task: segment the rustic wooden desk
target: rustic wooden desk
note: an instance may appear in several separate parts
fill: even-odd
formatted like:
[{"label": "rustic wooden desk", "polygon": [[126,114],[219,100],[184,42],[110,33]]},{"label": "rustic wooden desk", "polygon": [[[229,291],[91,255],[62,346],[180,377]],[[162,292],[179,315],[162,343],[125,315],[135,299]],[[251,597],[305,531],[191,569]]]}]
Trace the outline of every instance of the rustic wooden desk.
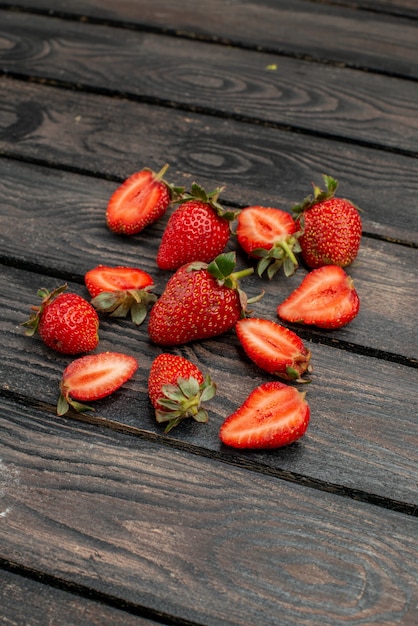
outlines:
[{"label": "rustic wooden desk", "polygon": [[[227,625],[417,625],[418,621],[418,423],[417,419],[418,155],[418,4],[413,0],[310,1],[306,0],[210,0],[206,2],[155,0],[14,0],[0,3],[0,332],[0,624]],[[218,394],[209,406],[209,424],[184,424],[166,437],[154,419],[146,392],[150,361],[162,350],[148,342],[146,327],[102,317],[100,350],[115,349],[136,355],[141,365],[134,378],[116,394],[96,404],[95,414],[57,418],[55,409],[61,372],[71,359],[50,351],[38,340],[25,337],[21,326],[40,287],[52,288],[64,282],[87,298],[82,275],[98,263],[137,265],[153,274],[160,294],[168,274],[157,270],[154,256],[167,218],[128,240],[109,233],[103,216],[110,193],[131,173],[146,166],[156,169],[169,162],[168,180],[188,187],[193,179],[210,189],[225,184],[224,202],[236,208],[259,203],[290,210],[326,172],[340,179],[340,191],[363,209],[364,235],[358,260],[348,269],[361,297],[361,311],[353,323],[338,331],[300,330],[313,353],[314,375],[307,394],[313,417],[307,434],[298,443],[276,451],[239,453],[219,445],[219,425],[265,377],[243,357],[233,333],[173,350],[195,361],[218,382]],[[259,315],[275,320],[276,305],[299,283],[306,270],[300,269],[294,277],[263,280],[266,296],[256,307]],[[247,292],[258,293],[260,280],[254,276],[246,282]]]}]

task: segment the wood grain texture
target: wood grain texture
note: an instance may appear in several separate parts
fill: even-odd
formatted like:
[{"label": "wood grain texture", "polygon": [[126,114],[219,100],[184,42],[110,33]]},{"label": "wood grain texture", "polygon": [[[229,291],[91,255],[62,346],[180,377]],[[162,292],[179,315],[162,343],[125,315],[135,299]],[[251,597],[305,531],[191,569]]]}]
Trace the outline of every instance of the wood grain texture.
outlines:
[{"label": "wood grain texture", "polygon": [[[221,199],[233,205],[263,204],[289,209],[311,192],[311,181],[321,184],[323,172],[331,174],[341,182],[337,193],[349,198],[361,208],[365,232],[379,236],[418,244],[418,221],[416,207],[418,188],[415,159],[358,146],[316,138],[269,128],[127,101],[122,99],[101,96],[99,111],[96,96],[21,82],[3,78],[0,82],[0,152],[17,159],[36,160],[53,167],[71,168],[94,175],[122,180],[142,167],[149,166],[157,170],[166,162],[171,163],[167,178],[171,182],[188,187],[194,179],[210,189],[222,185],[226,187]],[[6,196],[16,204],[15,196],[27,206],[25,194],[39,198],[38,202],[56,203],[58,199],[53,186],[60,185],[59,195],[66,203],[79,184],[81,191],[77,201],[85,205],[84,188],[92,185],[97,195],[92,208],[104,206],[105,198],[116,186],[87,180],[78,182],[68,174],[44,170],[25,170],[24,166],[3,160],[1,182]],[[13,182],[15,171],[22,178],[21,185]],[[38,192],[36,176],[43,181]],[[106,192],[101,191],[95,185],[102,185]]]},{"label": "wood grain texture", "polygon": [[[199,453],[220,455],[231,462],[291,476],[298,481],[321,484],[323,489],[357,491],[369,494],[372,501],[391,499],[393,508],[416,505],[416,483],[418,479],[418,437],[416,384],[417,376],[416,369],[326,346],[307,342],[312,352],[313,376],[306,392],[312,415],[308,433],[300,442],[275,452],[240,452],[222,447],[218,436],[219,428],[224,419],[240,405],[254,387],[273,378],[265,374],[245,358],[233,333],[206,342],[198,342],[169,351],[185,356],[194,362],[218,384],[217,396],[207,405],[211,419],[207,425],[188,423],[172,431],[169,438],[164,437],[162,428],[156,424],[147,393],[148,374],[152,361],[163,350],[149,342],[146,325],[136,328],[129,321],[101,320],[99,351],[116,350],[131,354],[139,360],[139,368],[135,376],[116,394],[95,404],[95,418],[110,420],[141,435],[160,438]],[[5,268],[0,280],[0,330],[2,337],[2,358],[0,362],[0,377],[4,394],[38,404],[46,403],[45,408],[53,417],[58,396],[59,382],[64,368],[73,358],[56,353],[43,345],[39,338],[26,338],[19,323],[26,319],[41,277],[10,268]],[[51,288],[59,283],[45,276],[41,286]],[[71,285],[74,291],[87,295],[81,286]]]},{"label": "wood grain texture", "polygon": [[[333,3],[307,2],[301,0],[264,0],[260,2],[233,0],[226,3],[221,0],[211,0],[209,11],[206,5],[189,0],[184,0],[180,3],[154,0],[152,4],[144,0],[126,0],[116,6],[111,0],[72,1],[70,6],[65,0],[17,0],[13,5],[60,14],[81,16],[156,29],[167,32],[259,49],[272,50],[276,53],[306,57],[321,61],[327,61],[418,78],[418,44],[416,22],[399,17],[396,21],[378,13],[354,10],[359,4],[354,2],[349,7],[337,6]],[[412,5],[412,17],[417,14],[413,1],[409,0]],[[391,7],[400,4],[390,2]],[[402,3],[408,7],[407,0]]]},{"label": "wood grain texture", "polygon": [[[16,574],[0,569],[0,624],[10,626],[40,626],[47,625],[73,626],[77,625],[88,626],[156,626],[156,622],[130,614],[125,611],[116,609],[105,605],[53,587],[46,583],[40,583]],[[0,485],[3,477],[0,472]],[[158,621],[158,625],[164,623]],[[77,587],[77,592],[81,591]]]},{"label": "wood grain texture", "polygon": [[[132,265],[141,267],[154,277],[157,295],[161,294],[171,273],[158,270],[155,259],[162,233],[170,212],[155,225],[132,238],[117,237],[107,229],[105,221],[105,208],[113,186],[108,182],[72,175],[54,174],[42,169],[19,165],[10,164],[9,176],[1,178],[0,186],[3,200],[0,210],[0,240],[2,256],[15,264],[23,263],[46,272],[45,268],[51,267],[54,276],[83,281],[85,272],[103,262],[112,265]],[[414,317],[418,279],[418,250],[364,237],[356,261],[346,270],[354,281],[361,300],[361,311],[354,322],[336,331],[314,333],[374,350],[392,353],[416,362],[417,338]],[[254,315],[277,320],[276,308],[300,283],[307,271],[301,267],[293,277],[286,279],[281,271],[272,281],[252,275],[243,287],[251,297],[264,290],[266,295],[254,308]],[[240,250],[233,236],[228,248],[236,251],[239,266],[248,266],[252,263]],[[22,177],[16,186],[16,178],[18,170]]]},{"label": "wood grain texture", "polygon": [[284,126],[289,126],[310,132],[314,128],[316,134],[330,135],[417,154],[418,128],[418,86],[415,82],[398,80],[394,89],[393,78],[342,68],[291,59],[278,59],[274,56],[222,46],[217,46],[158,35],[113,29],[110,37],[108,28],[99,25],[81,24],[54,19],[54,35],[51,35],[51,18],[11,12],[5,16],[2,38],[5,42],[0,58],[0,67],[3,72],[58,81],[81,86],[184,106]]},{"label": "wood grain texture", "polygon": [[145,607],[153,611],[206,625],[289,624],[329,624],[364,623],[380,625],[413,624],[418,594],[418,568],[414,538],[418,529],[417,519],[257,474],[125,436],[61,420],[53,420],[36,411],[2,402],[1,423],[2,480],[6,483],[2,500],[2,551],[11,561]]}]

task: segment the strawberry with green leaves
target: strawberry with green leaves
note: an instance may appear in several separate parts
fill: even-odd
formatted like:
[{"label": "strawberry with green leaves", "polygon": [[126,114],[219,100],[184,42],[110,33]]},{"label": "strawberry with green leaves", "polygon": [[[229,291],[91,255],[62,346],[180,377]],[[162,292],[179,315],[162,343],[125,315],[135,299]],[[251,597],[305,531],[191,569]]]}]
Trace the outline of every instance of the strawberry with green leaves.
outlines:
[{"label": "strawberry with green leaves", "polygon": [[362,232],[362,224],[359,212],[353,203],[346,199],[335,197],[338,183],[333,177],[323,175],[326,191],[314,185],[314,194],[309,196],[300,204],[294,206],[293,211],[303,231],[299,239],[303,258],[307,266],[313,270],[324,265],[336,265],[344,267],[352,263],[357,256],[359,250]]},{"label": "strawberry with green leaves", "polygon": [[290,214],[278,208],[259,206],[249,206],[240,211],[237,217],[237,228],[236,233],[238,242],[245,252],[251,256],[259,259],[257,270],[260,277],[266,270],[268,278],[272,278],[282,266],[286,276],[290,276],[298,268],[298,262],[295,254],[300,252],[300,246],[298,242],[299,226]]},{"label": "strawberry with green leaves", "polygon": [[202,403],[213,398],[216,393],[216,387],[209,376],[204,377],[200,369],[183,356],[163,353],[154,359],[149,372],[148,387],[149,397],[154,408],[157,422],[166,424],[164,433],[167,433],[186,418],[191,418],[200,423],[207,423],[208,415]]},{"label": "strawberry with green leaves", "polygon": [[157,296],[151,292],[154,286],[154,281],[150,274],[141,269],[122,266],[111,267],[103,265],[99,265],[86,273],[84,278],[87,289],[93,298],[91,304],[99,311],[108,313],[113,317],[125,317],[130,313],[132,321],[139,326],[146,317],[149,305],[156,301]]},{"label": "strawberry with green leaves", "polygon": [[73,361],[66,367],[63,373],[60,385],[60,395],[57,406],[57,415],[64,415],[71,407],[78,412],[93,410],[91,406],[81,403],[99,400],[113,393],[133,376],[138,367],[138,361],[132,356],[116,352],[106,352],[84,356]]},{"label": "strawberry with green leaves", "polygon": [[26,327],[26,336],[32,336],[38,333],[45,344],[49,347],[63,354],[77,354],[94,350],[98,344],[99,338],[98,334],[99,320],[97,313],[93,306],[78,294],[65,292],[68,285],[64,284],[51,292],[45,289],[38,290],[37,294],[42,300],[39,306],[32,306],[33,313],[27,321],[22,324]]},{"label": "strawberry with green leaves", "polygon": [[305,393],[301,393],[294,387],[278,381],[262,383],[251,392],[241,406],[232,414],[226,418],[220,429],[219,436],[223,444],[231,447],[243,449],[274,449],[290,444],[301,438],[307,430],[310,418],[310,409],[305,399]]},{"label": "strawberry with green leaves", "polygon": [[183,192],[183,188],[176,188],[164,180],[164,176],[168,168],[168,163],[157,174],[149,168],[145,168],[129,176],[114,192],[110,197],[106,211],[106,221],[110,230],[118,234],[127,235],[135,235],[164,215],[170,204],[174,200]]},{"label": "strawberry with green leaves", "polygon": [[149,317],[148,329],[151,340],[158,345],[179,345],[194,340],[213,337],[231,330],[246,310],[248,303],[256,301],[259,297],[248,300],[239,287],[239,280],[253,272],[253,267],[234,272],[236,263],[235,252],[221,254],[209,264],[198,262],[184,265],[171,276],[163,293],[152,308]]},{"label": "strawberry with green leaves", "polygon": [[321,328],[330,329],[338,328],[352,321],[358,313],[360,305],[360,301],[352,279],[341,267],[333,265],[326,265],[308,273],[297,288],[291,293],[287,299],[278,306],[277,313],[280,318],[288,322],[310,325],[314,325]]},{"label": "strawberry with green leaves", "polygon": [[171,215],[164,231],[157,254],[157,266],[163,270],[175,270],[187,263],[198,261],[209,263],[224,250],[229,240],[231,232],[231,223],[237,213],[233,211],[224,209],[218,200],[222,188],[217,189],[210,193],[206,193],[198,184],[194,183],[191,188],[191,194],[183,194],[179,205]]},{"label": "strawberry with green leaves", "polygon": [[310,364],[311,353],[305,346],[301,338],[291,330],[270,320],[259,318],[243,318],[238,321],[235,327],[236,333],[242,347],[249,358],[262,369],[268,373],[288,381],[303,382],[308,382],[308,378],[303,380],[302,375],[313,370]]}]

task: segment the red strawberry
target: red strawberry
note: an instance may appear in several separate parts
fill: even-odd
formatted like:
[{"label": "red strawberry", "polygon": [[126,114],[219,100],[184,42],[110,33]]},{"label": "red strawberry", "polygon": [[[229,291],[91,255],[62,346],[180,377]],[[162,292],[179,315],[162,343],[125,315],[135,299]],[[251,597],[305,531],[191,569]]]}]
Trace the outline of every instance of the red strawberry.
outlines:
[{"label": "red strawberry", "polygon": [[252,391],[242,405],[223,422],[219,435],[222,442],[227,445],[235,448],[266,449],[277,448],[292,443],[304,435],[308,427],[310,416],[309,406],[305,400],[305,393],[301,393],[294,387],[276,381],[262,384]]},{"label": "red strawberry", "polygon": [[57,407],[57,415],[63,415],[68,411],[70,406],[77,411],[93,410],[91,406],[84,405],[77,401],[94,401],[105,397],[113,393],[132,377],[138,367],[138,361],[133,357],[125,354],[114,352],[105,352],[79,358],[70,363],[64,371],[60,385],[60,395]]},{"label": "red strawberry", "polygon": [[302,339],[292,331],[270,320],[257,318],[244,318],[237,321],[235,328],[238,338],[244,350],[249,358],[262,369],[271,374],[287,380],[292,380],[298,382],[308,382],[300,377],[307,371],[313,371],[310,365],[311,353],[304,345]]},{"label": "red strawberry", "polygon": [[237,239],[242,248],[251,256],[260,259],[257,268],[260,277],[266,269],[268,277],[272,278],[277,271],[283,266],[285,275],[290,276],[297,269],[298,263],[294,253],[300,252],[300,247],[298,241],[298,226],[292,216],[281,209],[259,206],[250,206],[243,209],[237,216]]},{"label": "red strawberry", "polygon": [[201,403],[214,397],[217,388],[211,381],[209,376],[204,377],[199,368],[182,356],[162,353],[153,362],[150,370],[148,384],[149,397],[154,408],[157,422],[161,423],[168,422],[164,432],[167,433],[184,419],[190,417],[198,422],[207,423],[208,415]]},{"label": "red strawberry", "polygon": [[253,267],[232,273],[235,266],[235,252],[219,255],[211,264],[199,263],[187,264],[178,269],[168,282],[165,290],[150,312],[148,329],[151,340],[159,345],[178,345],[197,339],[203,339],[221,334],[232,329],[245,310],[247,302],[244,294],[238,288],[239,279],[253,272]]},{"label": "red strawberry", "polygon": [[154,285],[152,277],[146,272],[138,268],[124,267],[119,266],[113,267],[99,265],[85,274],[85,284],[93,299],[91,303],[97,310],[110,313],[112,317],[125,317],[130,311],[132,320],[138,325],[142,323],[146,317],[148,305],[158,298],[150,292]]},{"label": "red strawberry", "polygon": [[182,190],[172,186],[162,179],[168,167],[167,163],[158,174],[147,168],[133,174],[120,185],[111,196],[106,211],[106,218],[109,229],[118,234],[132,235],[138,233],[161,217],[166,211],[170,203]]},{"label": "red strawberry", "polygon": [[318,187],[314,185],[314,196],[308,196],[301,204],[293,206],[293,210],[301,225],[303,233],[299,240],[304,261],[311,268],[317,268],[328,264],[344,267],[352,263],[358,254],[362,231],[362,222],[357,208],[348,200],[334,197],[338,184],[336,180],[329,176],[323,175],[327,191],[323,191]]},{"label": "red strawberry", "polygon": [[79,295],[72,293],[63,293],[68,285],[64,285],[50,292],[45,289],[38,290],[38,296],[42,298],[41,305],[31,307],[34,312],[28,321],[22,325],[27,327],[26,336],[33,336],[37,331],[46,345],[61,353],[68,354],[76,354],[84,352],[89,352],[96,348],[99,340],[98,334],[99,320],[97,313],[91,304]]},{"label": "red strawberry", "polygon": [[194,183],[191,189],[191,194],[184,194],[180,205],[172,214],[169,219],[161,241],[157,255],[157,264],[160,269],[167,270],[175,270],[187,263],[198,261],[209,263],[223,251],[228,242],[230,235],[230,225],[235,216],[235,212],[225,210],[218,202],[218,198],[222,189],[218,189],[208,194],[198,185]]},{"label": "red strawberry", "polygon": [[278,316],[287,322],[307,324],[329,329],[341,327],[354,319],[359,310],[360,301],[352,280],[341,267],[333,265],[327,265],[320,268],[313,270],[306,275],[302,282],[277,309]]}]

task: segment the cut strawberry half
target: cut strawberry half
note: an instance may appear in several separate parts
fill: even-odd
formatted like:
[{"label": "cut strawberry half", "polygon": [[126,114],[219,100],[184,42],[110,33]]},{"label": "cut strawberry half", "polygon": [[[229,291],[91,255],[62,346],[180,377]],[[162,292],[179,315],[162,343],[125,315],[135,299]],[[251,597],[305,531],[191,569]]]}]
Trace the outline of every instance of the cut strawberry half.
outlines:
[{"label": "cut strawberry half", "polygon": [[313,371],[310,364],[311,353],[305,346],[301,338],[291,330],[270,320],[258,318],[241,318],[235,326],[237,336],[245,352],[250,359],[263,370],[280,378],[297,382],[309,382],[309,379],[302,379],[303,373]]},{"label": "cut strawberry half", "polygon": [[160,218],[166,211],[171,201],[175,199],[184,189],[174,187],[162,179],[169,165],[166,164],[158,174],[147,168],[133,174],[112,194],[107,207],[106,219],[109,229],[118,234],[132,235],[137,233]]},{"label": "cut strawberry half", "polygon": [[295,255],[300,249],[298,238],[300,234],[298,225],[290,214],[280,209],[255,205],[244,208],[237,216],[237,239],[241,247],[251,256],[260,259],[257,266],[257,270],[260,277],[266,270],[268,278],[272,278],[282,266],[286,276],[290,276],[298,268],[298,262]]},{"label": "cut strawberry half", "polygon": [[310,410],[305,398],[305,394],[293,387],[277,381],[262,384],[251,392],[240,408],[228,417],[221,426],[219,435],[222,442],[226,445],[236,448],[261,449],[272,449],[293,443],[305,434],[310,420]]},{"label": "cut strawberry half", "polygon": [[85,273],[85,283],[89,293],[93,296],[92,305],[99,311],[108,313],[114,317],[124,317],[130,312],[133,323],[140,325],[146,318],[148,306],[157,300],[157,296],[151,292],[154,286],[153,278],[146,272],[138,268],[120,266],[114,267],[100,265]]},{"label": "cut strawberry half", "polygon": [[302,281],[298,288],[282,303],[277,307],[277,313],[280,318],[288,322],[312,325],[327,329],[339,328],[353,320],[359,311],[360,301],[352,280],[341,267],[333,265],[327,265],[309,272]]},{"label": "cut strawberry half", "polygon": [[122,353],[112,352],[106,352],[97,354],[84,356],[71,362],[64,371],[60,385],[60,395],[57,407],[57,415],[63,415],[69,410],[70,406],[77,411],[93,410],[93,408],[76,401],[90,402],[101,399],[113,393],[132,377],[138,367],[138,362],[134,357]]}]

